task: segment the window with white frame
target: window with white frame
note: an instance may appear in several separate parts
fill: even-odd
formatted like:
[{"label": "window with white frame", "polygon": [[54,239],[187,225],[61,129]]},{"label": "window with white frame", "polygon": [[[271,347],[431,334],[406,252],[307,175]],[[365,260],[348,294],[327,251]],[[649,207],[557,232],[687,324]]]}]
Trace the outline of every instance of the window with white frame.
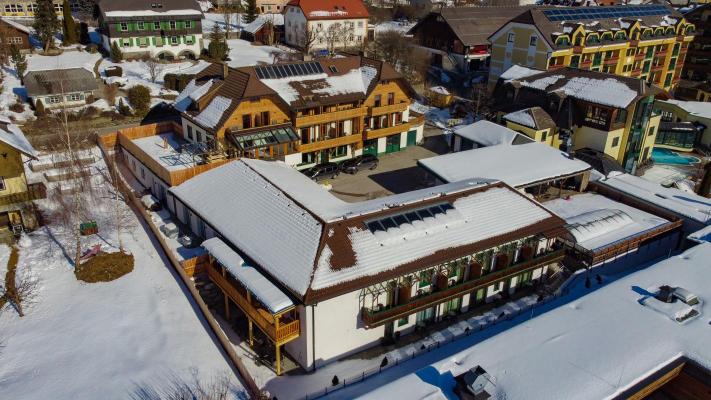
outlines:
[{"label": "window with white frame", "polygon": [[358,28],[362,28],[363,26],[363,21],[358,21]]},{"label": "window with white frame", "polygon": [[32,3],[27,5],[27,11],[30,12],[36,12],[38,7],[36,3]]},{"label": "window with white frame", "polygon": [[6,5],[5,6],[5,12],[9,12],[14,13],[19,12],[23,12],[23,5],[19,4],[8,4]]},{"label": "window with white frame", "polygon": [[8,37],[5,41],[9,44],[22,44],[23,42],[23,41],[22,37]]},{"label": "window with white frame", "polygon": [[159,21],[155,21],[153,24],[154,31],[155,30],[160,30],[161,28],[160,23]]},{"label": "window with white frame", "polygon": [[2,191],[6,190],[6,186],[5,182],[4,177],[0,176],[0,191]]},{"label": "window with white frame", "polygon": [[192,21],[185,21],[184,24],[185,24],[185,28],[190,28],[194,27],[192,25]]},{"label": "window with white frame", "polygon": [[176,21],[169,21],[170,29],[173,30],[177,29],[177,25]]},{"label": "window with white frame", "polygon": [[55,11],[58,12],[62,12],[63,10],[63,4],[61,3],[55,3],[54,6]]},{"label": "window with white frame", "polygon": [[121,22],[119,27],[120,31],[128,31],[128,24],[125,22]]},{"label": "window with white frame", "polygon": [[507,40],[508,43],[513,43],[515,38],[515,33],[511,32],[512,33],[508,33]]},{"label": "window with white frame", "polygon": [[138,23],[137,21],[137,26],[138,30],[144,30],[145,28],[145,22],[141,21],[139,21]]},{"label": "window with white frame", "polygon": [[121,45],[123,46],[121,47],[130,47],[131,45],[131,40],[129,39],[122,39]]},{"label": "window with white frame", "polygon": [[74,93],[66,96],[66,100],[69,101],[80,101],[84,99],[84,98],[83,94],[79,93]]},{"label": "window with white frame", "polygon": [[58,96],[50,96],[46,97],[47,104],[57,104],[61,102],[61,98]]},{"label": "window with white frame", "polygon": [[171,40],[171,44],[174,45],[178,45],[179,43],[179,38],[177,36],[173,36],[169,39]]},{"label": "window with white frame", "polygon": [[537,44],[537,36],[533,35],[530,38],[529,42],[529,46],[531,47],[535,47]]}]

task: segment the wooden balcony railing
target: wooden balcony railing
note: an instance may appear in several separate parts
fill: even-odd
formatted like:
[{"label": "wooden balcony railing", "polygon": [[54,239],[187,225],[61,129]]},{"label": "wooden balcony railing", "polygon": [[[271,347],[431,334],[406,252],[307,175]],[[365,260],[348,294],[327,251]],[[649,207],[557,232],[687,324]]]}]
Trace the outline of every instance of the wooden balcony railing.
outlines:
[{"label": "wooden balcony railing", "polygon": [[619,59],[619,57],[612,57],[604,60],[604,64],[607,65],[615,65],[618,63]]},{"label": "wooden balcony railing", "polygon": [[385,105],[378,107],[371,107],[368,111],[368,115],[373,116],[388,114],[396,112],[404,112],[409,106],[409,102],[402,102],[389,105]]},{"label": "wooden balcony railing", "polygon": [[362,136],[356,133],[330,139],[326,139],[305,144],[297,144],[297,151],[303,153],[317,151],[331,148],[339,146],[353,144],[358,143],[362,141]]},{"label": "wooden balcony railing", "polygon": [[245,313],[247,317],[253,321],[258,327],[263,332],[274,342],[278,344],[283,344],[299,336],[300,334],[300,327],[298,319],[285,323],[277,325],[277,316],[253,304],[241,293],[239,289],[221,274],[214,264],[208,264],[207,269],[209,278]]},{"label": "wooden balcony railing", "polygon": [[340,111],[322,113],[317,115],[300,116],[296,117],[295,127],[298,128],[331,122],[333,122],[365,116],[367,113],[367,107],[359,107]]},{"label": "wooden balcony railing", "polygon": [[361,317],[367,329],[371,328],[408,315],[470,292],[479,287],[484,287],[496,282],[519,274],[527,270],[562,260],[565,254],[565,249],[558,249],[522,262],[517,263],[474,279],[461,282],[441,290],[435,291],[413,298],[408,302],[373,311],[364,307],[361,311]]},{"label": "wooden balcony railing", "polygon": [[643,53],[639,53],[634,56],[634,60],[637,61],[643,61],[645,58],[645,54]]},{"label": "wooden balcony railing", "polygon": [[378,138],[388,136],[406,131],[414,127],[421,125],[424,121],[424,116],[420,116],[416,117],[411,117],[409,121],[405,122],[389,127],[382,128],[378,129],[366,129],[365,136],[365,140],[375,139]]},{"label": "wooden balcony railing", "polygon": [[26,202],[34,200],[42,199],[46,198],[46,188],[44,184],[40,182],[27,185],[27,191],[9,194],[4,196],[0,196],[0,206],[5,206],[13,204]]}]

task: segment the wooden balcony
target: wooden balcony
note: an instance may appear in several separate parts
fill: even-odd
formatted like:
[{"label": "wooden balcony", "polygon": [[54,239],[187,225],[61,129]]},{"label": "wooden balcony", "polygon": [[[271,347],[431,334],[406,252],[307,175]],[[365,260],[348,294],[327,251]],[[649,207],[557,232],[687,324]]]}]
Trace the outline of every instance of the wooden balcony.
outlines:
[{"label": "wooden balcony", "polygon": [[253,300],[247,291],[227,277],[222,275],[216,264],[208,264],[207,269],[208,275],[211,281],[217,285],[240,309],[275,345],[281,345],[290,341],[296,338],[300,335],[300,323],[298,317],[290,321],[281,323],[280,322],[284,315],[293,311],[293,307],[278,314],[272,314],[260,306],[260,304]]},{"label": "wooden balcony", "polygon": [[566,67],[566,65],[562,64],[558,64],[556,65],[550,65],[548,68],[549,72],[550,71],[561,69]]},{"label": "wooden balcony", "polygon": [[352,134],[339,137],[317,141],[305,144],[297,144],[297,151],[303,153],[311,152],[316,151],[327,149],[344,145],[348,145],[358,143],[362,141],[362,135],[356,133]]},{"label": "wooden balcony", "polygon": [[295,128],[298,128],[315,125],[361,117],[365,116],[368,112],[367,107],[358,107],[350,109],[332,112],[323,113],[316,115],[300,116],[296,118]]},{"label": "wooden balcony", "polygon": [[46,198],[46,188],[44,184],[40,182],[27,185],[27,191],[9,194],[4,196],[0,196],[0,206],[6,206],[19,203],[22,203],[34,200],[42,199]]},{"label": "wooden balcony", "polygon": [[561,261],[565,254],[565,249],[559,249],[509,266],[474,279],[461,282],[443,289],[434,291],[411,299],[406,303],[376,310],[371,310],[364,307],[361,311],[361,316],[366,328],[372,328],[393,320],[406,316],[471,292],[480,287],[485,287],[496,282],[509,278],[531,269],[556,262]]},{"label": "wooden balcony", "polygon": [[662,70],[664,66],[662,65],[652,65],[651,67],[651,71],[653,72],[657,72]]},{"label": "wooden balcony", "polygon": [[642,71],[642,69],[640,68],[636,69],[633,69],[631,72],[631,76],[637,76],[641,75]]},{"label": "wooden balcony", "polygon": [[409,106],[409,102],[402,102],[389,105],[385,105],[378,107],[373,107],[369,108],[368,113],[369,116],[376,116],[380,115],[393,113],[398,112],[404,112]]},{"label": "wooden balcony", "polygon": [[374,139],[400,133],[411,129],[420,125],[424,123],[424,116],[419,116],[414,118],[410,118],[410,121],[402,123],[389,127],[382,128],[378,129],[366,129],[365,136],[365,140]]},{"label": "wooden balcony", "polygon": [[645,53],[635,54],[634,59],[636,61],[643,61],[645,58]]},{"label": "wooden balcony", "polygon": [[619,57],[612,57],[604,60],[604,65],[615,65],[618,63],[619,59]]}]

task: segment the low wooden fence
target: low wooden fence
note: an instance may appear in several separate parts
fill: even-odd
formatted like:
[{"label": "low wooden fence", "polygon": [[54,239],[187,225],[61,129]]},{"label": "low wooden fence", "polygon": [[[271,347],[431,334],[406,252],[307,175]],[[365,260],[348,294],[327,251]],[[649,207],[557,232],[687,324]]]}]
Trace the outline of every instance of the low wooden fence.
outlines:
[{"label": "low wooden fence", "polygon": [[210,257],[206,254],[204,254],[199,256],[184,260],[180,262],[181,265],[186,274],[190,277],[194,277],[195,276],[206,272],[206,267]]},{"label": "low wooden fence", "polygon": [[[181,264],[173,253],[171,249],[163,239],[161,233],[142,205],[140,201],[123,179],[120,171],[110,171],[112,176],[119,176],[117,185],[131,207],[142,216],[154,236],[158,241],[164,253],[169,260],[171,265],[180,277],[188,291],[199,308],[208,325],[241,379],[251,398],[257,399],[261,398],[261,391],[235,351],[231,343],[212,314]],[[102,152],[105,159],[109,159],[109,149],[101,138],[97,138],[97,143]],[[109,169],[115,168],[112,163],[106,163]]]}]

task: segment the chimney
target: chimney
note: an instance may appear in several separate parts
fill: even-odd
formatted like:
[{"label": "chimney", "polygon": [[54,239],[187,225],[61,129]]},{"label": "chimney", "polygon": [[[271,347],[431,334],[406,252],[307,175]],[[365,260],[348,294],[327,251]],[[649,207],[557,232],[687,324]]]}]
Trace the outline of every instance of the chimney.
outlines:
[{"label": "chimney", "polygon": [[227,63],[226,62],[222,62],[222,75],[223,79],[226,79],[228,77],[229,73],[229,67]]},{"label": "chimney", "polygon": [[711,163],[707,163],[704,168],[705,170],[704,176],[698,190],[698,193],[700,196],[707,197],[711,194]]}]

